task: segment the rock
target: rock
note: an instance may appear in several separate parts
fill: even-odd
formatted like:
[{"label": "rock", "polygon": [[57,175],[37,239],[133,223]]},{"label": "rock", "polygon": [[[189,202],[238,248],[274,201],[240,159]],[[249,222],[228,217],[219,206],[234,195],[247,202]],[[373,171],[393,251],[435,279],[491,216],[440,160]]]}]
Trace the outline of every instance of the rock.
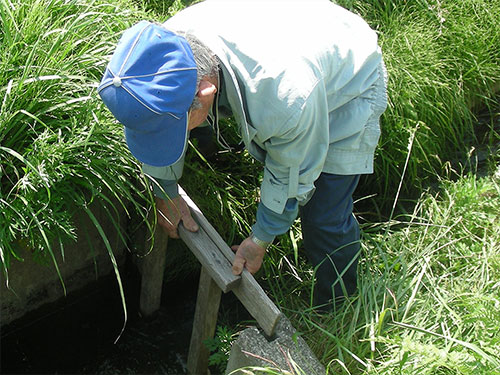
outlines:
[{"label": "rock", "polygon": [[278,324],[275,337],[269,340],[255,327],[251,327],[246,329],[241,332],[237,340],[233,343],[226,371],[226,375],[241,375],[245,372],[237,370],[251,366],[265,367],[282,370],[283,374],[310,375],[325,375],[325,367],[320,363],[304,340],[300,337],[288,319],[283,316],[281,320]]}]

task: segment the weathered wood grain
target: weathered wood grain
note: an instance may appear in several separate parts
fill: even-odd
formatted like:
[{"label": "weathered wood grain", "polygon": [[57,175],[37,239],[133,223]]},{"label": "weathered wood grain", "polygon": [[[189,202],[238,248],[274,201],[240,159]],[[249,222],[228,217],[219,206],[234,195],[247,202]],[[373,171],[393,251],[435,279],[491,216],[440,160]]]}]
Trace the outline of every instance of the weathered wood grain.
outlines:
[{"label": "weathered wood grain", "polygon": [[[168,241],[168,234],[157,224],[155,229],[154,242],[151,251],[138,260],[138,264],[141,275],[141,286],[139,306],[142,316],[149,317],[159,310],[161,302],[161,297],[166,259],[166,253]],[[145,245],[145,249],[151,249],[151,239],[148,235]]]},{"label": "weathered wood grain", "polygon": [[192,375],[207,374],[209,354],[209,351],[203,341],[214,337],[218,313],[221,297],[221,290],[213,280],[211,275],[205,267],[201,268],[196,307],[187,363],[188,374]]},{"label": "weathered wood grain", "polygon": [[[233,285],[232,290],[241,302],[263,330],[269,337],[273,336],[275,331],[276,326],[281,317],[281,312],[263,290],[253,276],[245,269],[241,275],[241,282]],[[203,231],[213,242],[224,256],[230,263],[230,271],[234,256],[233,252],[205,217],[201,211],[180,186],[179,189],[180,193],[190,208],[192,215]],[[186,237],[192,237],[192,233],[187,233]]]},{"label": "weathered wood grain", "polygon": [[231,264],[222,254],[218,248],[207,234],[201,224],[198,232],[191,232],[184,228],[184,227],[181,223],[178,228],[179,235],[203,266],[221,290],[225,293],[234,288],[240,281],[242,277],[233,275],[231,268]]}]

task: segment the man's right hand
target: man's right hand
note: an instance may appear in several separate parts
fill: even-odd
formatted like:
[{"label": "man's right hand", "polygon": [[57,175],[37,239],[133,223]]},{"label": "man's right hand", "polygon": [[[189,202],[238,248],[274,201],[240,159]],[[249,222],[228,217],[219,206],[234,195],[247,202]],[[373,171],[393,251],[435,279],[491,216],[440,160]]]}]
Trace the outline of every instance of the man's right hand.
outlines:
[{"label": "man's right hand", "polygon": [[192,217],[189,209],[185,201],[180,195],[172,199],[164,200],[155,196],[158,223],[167,231],[169,237],[174,238],[179,238],[178,230],[177,229],[181,220],[186,229],[192,232],[198,231],[199,227]]}]

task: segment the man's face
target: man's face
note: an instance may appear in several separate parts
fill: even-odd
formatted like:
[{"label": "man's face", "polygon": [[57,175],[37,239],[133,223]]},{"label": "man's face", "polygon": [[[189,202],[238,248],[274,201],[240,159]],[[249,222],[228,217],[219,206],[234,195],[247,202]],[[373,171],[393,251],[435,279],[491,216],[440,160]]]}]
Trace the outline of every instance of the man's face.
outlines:
[{"label": "man's face", "polygon": [[197,95],[202,106],[200,108],[189,111],[188,126],[188,130],[192,130],[200,125],[205,121],[212,106],[217,90],[217,81],[214,79],[207,78],[201,80],[199,85],[199,89],[196,95]]}]

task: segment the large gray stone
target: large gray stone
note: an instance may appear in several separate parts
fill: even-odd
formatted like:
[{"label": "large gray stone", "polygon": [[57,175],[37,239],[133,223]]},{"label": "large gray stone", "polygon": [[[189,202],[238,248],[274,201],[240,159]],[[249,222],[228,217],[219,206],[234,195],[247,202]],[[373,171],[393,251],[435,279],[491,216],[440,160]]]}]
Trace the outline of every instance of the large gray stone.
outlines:
[{"label": "large gray stone", "polygon": [[287,320],[284,316],[278,324],[275,337],[270,341],[255,327],[248,328],[241,332],[237,340],[233,343],[226,371],[226,375],[241,375],[245,373],[239,369],[251,366],[266,367],[282,370],[284,374],[309,375],[325,375],[325,368],[314,355],[309,347],[306,343],[298,334],[288,319]]}]

